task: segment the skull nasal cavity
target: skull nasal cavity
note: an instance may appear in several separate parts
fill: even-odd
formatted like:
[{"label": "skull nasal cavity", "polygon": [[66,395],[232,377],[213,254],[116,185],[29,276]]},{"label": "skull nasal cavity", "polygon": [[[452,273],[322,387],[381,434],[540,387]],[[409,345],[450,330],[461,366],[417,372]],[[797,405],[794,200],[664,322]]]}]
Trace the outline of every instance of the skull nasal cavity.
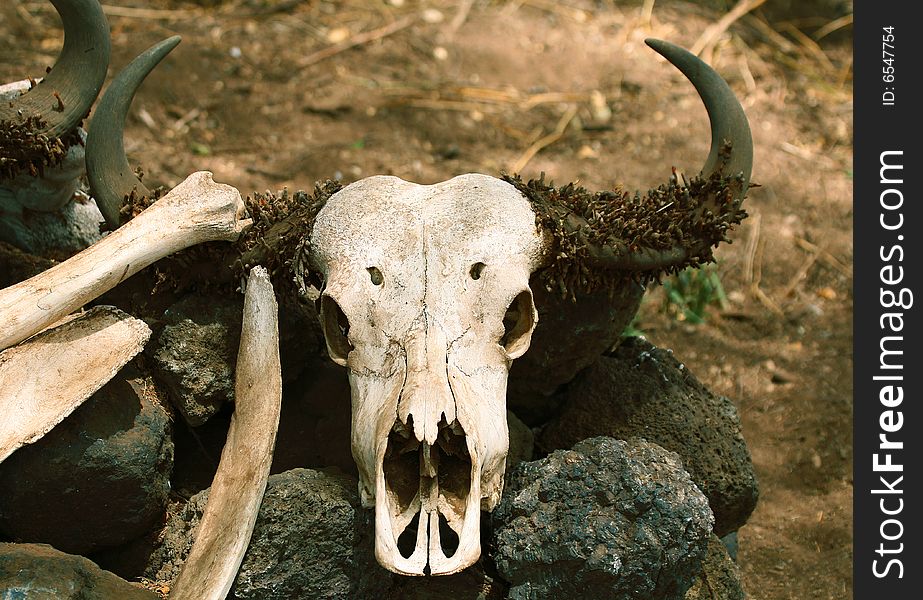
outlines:
[{"label": "skull nasal cavity", "polygon": [[518,294],[509,305],[503,319],[504,333],[500,341],[501,345],[511,357],[515,358],[524,353],[528,347],[530,339],[530,334],[534,325],[534,316],[532,300],[528,291],[523,291]]},{"label": "skull nasal cavity", "polygon": [[331,358],[335,361],[344,364],[349,353],[354,349],[347,336],[349,332],[350,326],[348,318],[334,299],[324,294],[321,301],[321,318],[323,330]]},{"label": "skull nasal cavity", "polygon": [[374,267],[370,267],[366,269],[369,274],[372,283],[377,286],[382,285],[383,281],[383,276],[381,272],[378,268]]},{"label": "skull nasal cavity", "polygon": [[474,281],[480,279],[482,271],[487,266],[482,262],[475,262],[471,267],[469,272],[470,276]]}]

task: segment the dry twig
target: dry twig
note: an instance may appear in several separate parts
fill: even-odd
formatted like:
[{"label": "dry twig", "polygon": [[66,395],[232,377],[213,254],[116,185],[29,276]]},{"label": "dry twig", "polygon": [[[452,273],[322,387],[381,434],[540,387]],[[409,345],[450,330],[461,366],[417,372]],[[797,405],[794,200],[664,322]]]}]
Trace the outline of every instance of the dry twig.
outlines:
[{"label": "dry twig", "polygon": [[552,0],[523,0],[522,4],[527,4],[535,8],[556,14],[573,20],[578,23],[583,23],[589,21],[589,13],[581,9],[574,7]]},{"label": "dry twig", "polygon": [[765,3],[767,0],[740,0],[731,11],[726,14],[717,22],[707,28],[693,45],[690,51],[700,57],[707,48],[710,55],[712,49],[722,34],[736,21],[751,11]]},{"label": "dry twig", "polygon": [[102,9],[107,16],[111,16],[142,19],[149,20],[180,20],[194,18],[202,16],[203,12],[199,10],[179,9],[153,9],[130,7],[107,5],[102,5]]},{"label": "dry twig", "polygon": [[851,268],[842,262],[829,252],[823,248],[799,237],[793,239],[798,246],[805,250],[818,253],[820,258],[831,267],[835,269],[851,280],[853,275]]},{"label": "dry twig", "polygon": [[460,5],[448,28],[448,38],[451,39],[457,32],[465,22],[467,19],[474,2],[474,0],[463,0]]},{"label": "dry twig", "polygon": [[781,294],[782,298],[789,298],[807,275],[811,268],[817,261],[820,256],[821,252],[818,247],[817,250],[811,253],[786,286]]},{"label": "dry twig", "polygon": [[410,16],[398,20],[377,29],[357,34],[343,41],[332,45],[311,54],[298,61],[298,66],[303,68],[315,64],[352,48],[378,40],[398,32],[414,23],[415,17]]},{"label": "dry twig", "polygon": [[655,0],[644,0],[641,11],[641,24],[646,27],[650,27],[652,20],[653,11],[655,2]]},{"label": "dry twig", "polygon": [[849,14],[829,22],[815,32],[812,36],[815,41],[820,41],[821,39],[842,28],[852,24],[854,20],[854,15],[851,13]]},{"label": "dry twig", "polygon": [[783,310],[760,288],[761,276],[761,265],[764,242],[761,237],[761,213],[756,213],[751,218],[751,225],[753,232],[747,242],[744,272],[745,281],[749,282],[749,289],[752,295],[765,307],[778,316],[784,316]]},{"label": "dry twig", "polygon": [[510,168],[511,173],[520,173],[523,169],[539,151],[559,140],[564,134],[568,126],[576,115],[578,108],[576,104],[572,104],[558,122],[553,132],[539,139],[530,146]]},{"label": "dry twig", "polygon": [[830,70],[834,70],[835,68],[832,62],[817,42],[791,23],[785,23],[780,26],[783,30],[788,32],[799,42],[800,46],[804,49],[806,54],[812,56],[821,64]]}]

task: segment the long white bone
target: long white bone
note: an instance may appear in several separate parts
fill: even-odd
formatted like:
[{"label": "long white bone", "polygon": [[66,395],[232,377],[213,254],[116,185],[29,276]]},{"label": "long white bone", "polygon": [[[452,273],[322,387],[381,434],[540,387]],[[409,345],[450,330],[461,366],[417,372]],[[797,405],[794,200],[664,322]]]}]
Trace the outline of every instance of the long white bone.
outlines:
[{"label": "long white bone", "polygon": [[242,328],[235,383],[235,408],[227,438],[202,519],[198,527],[193,547],[171,591],[170,598],[174,600],[221,600],[226,597],[246,552],[266,486],[280,417],[282,388],[276,299],[267,272],[263,267],[256,267],[250,272],[245,297]]},{"label": "long white bone", "polygon": [[128,223],[90,247],[64,262],[32,278],[0,291],[0,350],[19,343],[83,305],[101,295],[140,270],[168,255],[191,246],[210,241],[234,241],[250,222],[244,216],[245,208],[239,192],[231,186],[215,183],[210,172],[198,172],[191,175],[169,193]]},{"label": "long white bone", "polygon": [[40,334],[27,342],[0,352],[0,463],[20,447],[38,440],[59,423],[106,383],[132,358],[142,350],[152,333],[146,324],[113,307],[99,306]]}]

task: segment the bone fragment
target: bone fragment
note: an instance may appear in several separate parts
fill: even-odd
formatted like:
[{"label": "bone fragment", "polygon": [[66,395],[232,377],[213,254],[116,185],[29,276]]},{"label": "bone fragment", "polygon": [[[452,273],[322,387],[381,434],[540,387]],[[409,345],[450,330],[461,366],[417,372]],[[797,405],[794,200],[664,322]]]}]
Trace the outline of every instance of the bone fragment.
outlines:
[{"label": "bone fragment", "polygon": [[114,287],[135,273],[169,254],[194,245],[209,241],[234,241],[251,221],[243,219],[245,208],[239,192],[231,186],[215,183],[209,172],[198,172],[191,175],[169,193],[128,223],[70,259],[32,278],[0,291],[0,350],[18,343]]},{"label": "bone fragment", "polygon": [[34,337],[25,343],[0,352],[0,463],[18,448],[38,440],[59,423],[106,383],[131,359],[141,351],[151,335],[151,331],[145,323],[111,306],[98,306]]},{"label": "bone fragment", "polygon": [[170,598],[174,600],[221,600],[226,597],[244,557],[253,530],[268,478],[281,409],[281,372],[276,301],[267,271],[262,267],[256,267],[250,272],[245,297],[242,329],[235,385],[235,409],[219,466],[210,491],[207,505],[197,531],[193,547],[171,591]]}]

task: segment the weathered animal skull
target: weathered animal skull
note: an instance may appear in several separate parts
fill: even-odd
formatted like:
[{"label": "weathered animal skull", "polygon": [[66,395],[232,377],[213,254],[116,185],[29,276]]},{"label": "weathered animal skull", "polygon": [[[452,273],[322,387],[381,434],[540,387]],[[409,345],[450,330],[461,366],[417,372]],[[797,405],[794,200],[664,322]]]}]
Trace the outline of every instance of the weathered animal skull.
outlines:
[{"label": "weathered animal skull", "polygon": [[314,267],[326,280],[321,297],[321,318],[331,358],[348,369],[352,393],[352,452],[360,471],[362,504],[375,508],[377,558],[384,567],[406,575],[452,574],[474,563],[480,555],[480,510],[493,508],[501,496],[507,451],[506,386],[510,363],[526,351],[538,317],[528,284],[530,276],[541,261],[544,244],[528,201],[512,185],[491,176],[469,174],[434,185],[418,185],[388,176],[364,178],[333,195],[318,215],[309,243]]}]

